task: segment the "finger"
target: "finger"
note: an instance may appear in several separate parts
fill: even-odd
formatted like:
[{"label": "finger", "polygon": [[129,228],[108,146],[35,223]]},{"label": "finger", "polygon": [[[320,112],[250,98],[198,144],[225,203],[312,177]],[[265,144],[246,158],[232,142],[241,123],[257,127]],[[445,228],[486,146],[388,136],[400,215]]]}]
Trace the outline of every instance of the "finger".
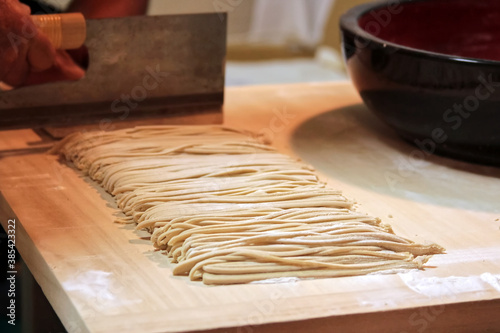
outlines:
[{"label": "finger", "polygon": [[87,47],[83,44],[80,48],[76,49],[69,50],[65,50],[66,53],[72,58],[74,62],[84,69],[87,69],[89,65],[89,55]]},{"label": "finger", "polygon": [[7,84],[14,87],[21,86],[25,81],[30,71],[29,69],[30,67],[26,60],[27,59],[20,58],[12,65],[10,69],[3,78],[2,81]]},{"label": "finger", "polygon": [[63,72],[59,69],[54,66],[46,71],[40,72],[33,72],[29,73],[26,79],[23,84],[23,86],[33,85],[46,83],[50,82],[65,81],[73,81],[79,79],[85,74],[80,71],[76,70],[70,73],[66,72]]},{"label": "finger", "polygon": [[[21,33],[16,30],[12,31],[6,30],[10,32],[3,34],[0,38],[0,80],[3,80],[3,78],[12,68],[17,61],[21,58],[25,57],[29,46],[29,40],[23,37]],[[0,26],[1,31],[3,27]],[[6,22],[10,24],[12,22]]]},{"label": "finger", "polygon": [[45,36],[39,31],[30,44],[28,52],[28,61],[31,66],[31,71],[38,72],[46,70],[53,66],[55,59],[56,51],[46,36]]},{"label": "finger", "polygon": [[68,53],[62,50],[57,50],[54,67],[58,68],[62,75],[70,80],[76,80],[81,78],[85,75],[85,71],[81,67],[77,65]]},{"label": "finger", "polygon": [[18,56],[16,60],[11,64],[10,69],[3,78],[2,81],[7,84],[11,86],[16,87],[22,85],[26,79],[30,71],[29,69],[29,65],[26,58],[27,56],[28,49],[26,46],[18,49]]},{"label": "finger", "polygon": [[66,52],[61,50],[57,50],[55,59],[54,64],[51,68],[42,72],[30,72],[23,85],[29,85],[40,84],[49,82],[71,80],[78,80],[84,76],[85,72],[82,68],[75,64],[71,58]]},{"label": "finger", "polygon": [[0,45],[1,50],[0,51],[0,58],[2,62],[0,66],[0,81],[2,81],[4,77],[11,69],[12,68],[12,64],[15,63],[18,57],[18,51],[14,48],[9,45],[8,46]]},{"label": "finger", "polygon": [[18,12],[25,15],[29,15],[31,14],[31,10],[29,6],[25,4],[18,2],[16,2]]}]

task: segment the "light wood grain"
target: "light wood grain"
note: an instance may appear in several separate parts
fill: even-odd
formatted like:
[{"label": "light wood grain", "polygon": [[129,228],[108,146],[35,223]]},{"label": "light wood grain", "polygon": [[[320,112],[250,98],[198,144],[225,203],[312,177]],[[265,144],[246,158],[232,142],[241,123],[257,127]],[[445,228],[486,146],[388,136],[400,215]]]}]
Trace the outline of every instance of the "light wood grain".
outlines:
[{"label": "light wood grain", "polygon": [[[414,169],[404,170],[404,162],[415,148],[401,141],[362,106],[354,89],[347,83],[258,87],[232,88],[226,91],[225,124],[268,134],[280,151],[299,157],[316,167],[323,178],[333,187],[343,189],[346,196],[357,199],[361,210],[381,218],[392,225],[397,233],[417,241],[433,241],[447,248],[448,254],[433,257],[429,263],[433,268],[406,274],[376,275],[282,283],[210,287],[183,277],[172,277],[171,265],[160,252],[154,252],[149,241],[132,227],[112,223],[117,211],[111,197],[70,167],[43,152],[48,143],[29,130],[0,132],[0,159],[1,221],[4,226],[15,213],[18,220],[18,249],[67,329],[72,332],[174,332],[217,329],[234,332],[318,331],[331,332],[336,328],[342,331],[422,332],[427,331],[471,332],[500,329],[498,311],[500,307],[500,221],[500,170],[436,157],[426,157],[425,163]],[[391,187],[385,177],[390,172],[403,175]]]}]

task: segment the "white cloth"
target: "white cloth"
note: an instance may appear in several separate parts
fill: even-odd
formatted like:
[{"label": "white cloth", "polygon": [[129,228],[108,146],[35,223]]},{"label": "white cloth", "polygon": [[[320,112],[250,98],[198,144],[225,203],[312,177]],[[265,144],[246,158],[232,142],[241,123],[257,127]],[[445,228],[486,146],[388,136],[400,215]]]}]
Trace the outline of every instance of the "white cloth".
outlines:
[{"label": "white cloth", "polygon": [[280,45],[292,42],[307,46],[315,46],[320,42],[323,35],[323,30],[329,16],[334,0],[255,0],[252,20],[248,36],[248,42],[255,43],[276,44]]}]

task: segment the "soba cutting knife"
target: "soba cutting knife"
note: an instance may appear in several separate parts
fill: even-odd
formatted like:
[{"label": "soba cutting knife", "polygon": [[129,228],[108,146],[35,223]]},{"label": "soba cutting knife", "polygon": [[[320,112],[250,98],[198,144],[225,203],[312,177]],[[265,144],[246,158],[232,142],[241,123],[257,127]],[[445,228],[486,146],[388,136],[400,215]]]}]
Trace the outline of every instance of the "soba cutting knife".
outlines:
[{"label": "soba cutting knife", "polygon": [[78,37],[84,40],[89,54],[89,64],[84,78],[77,81],[56,82],[18,88],[0,92],[0,129],[29,128],[76,125],[147,118],[164,118],[208,112],[220,112],[223,101],[225,56],[226,52],[226,15],[216,14],[199,14],[131,17],[87,20],[84,24],[83,38],[81,24],[76,18],[73,22],[58,20],[60,26],[66,26],[64,35],[71,33],[71,38],[64,38],[59,31],[45,31],[58,48],[76,47]]}]

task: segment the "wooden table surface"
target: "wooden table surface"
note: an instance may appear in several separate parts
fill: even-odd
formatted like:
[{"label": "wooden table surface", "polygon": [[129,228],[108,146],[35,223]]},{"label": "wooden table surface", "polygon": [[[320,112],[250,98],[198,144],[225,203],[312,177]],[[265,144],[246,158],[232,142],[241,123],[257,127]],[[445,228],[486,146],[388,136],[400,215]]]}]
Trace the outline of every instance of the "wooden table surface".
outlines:
[{"label": "wooden table surface", "polygon": [[226,125],[247,129],[267,135],[279,150],[297,156],[315,167],[324,180],[358,202],[360,210],[379,217],[391,224],[397,233],[420,242],[433,241],[447,248],[447,254],[432,257],[426,270],[395,274],[228,286],[208,286],[172,275],[172,266],[164,255],[154,251],[145,234],[113,222],[116,209],[112,198],[65,163],[45,153],[51,142],[30,130],[0,131],[0,220],[5,229],[9,218],[16,218],[16,244],[20,253],[66,328],[69,332],[174,332],[204,330],[235,332],[432,332],[465,332],[500,331],[500,169],[476,165],[428,155],[401,140],[363,106],[354,88],[348,82],[227,88],[224,110]]}]

